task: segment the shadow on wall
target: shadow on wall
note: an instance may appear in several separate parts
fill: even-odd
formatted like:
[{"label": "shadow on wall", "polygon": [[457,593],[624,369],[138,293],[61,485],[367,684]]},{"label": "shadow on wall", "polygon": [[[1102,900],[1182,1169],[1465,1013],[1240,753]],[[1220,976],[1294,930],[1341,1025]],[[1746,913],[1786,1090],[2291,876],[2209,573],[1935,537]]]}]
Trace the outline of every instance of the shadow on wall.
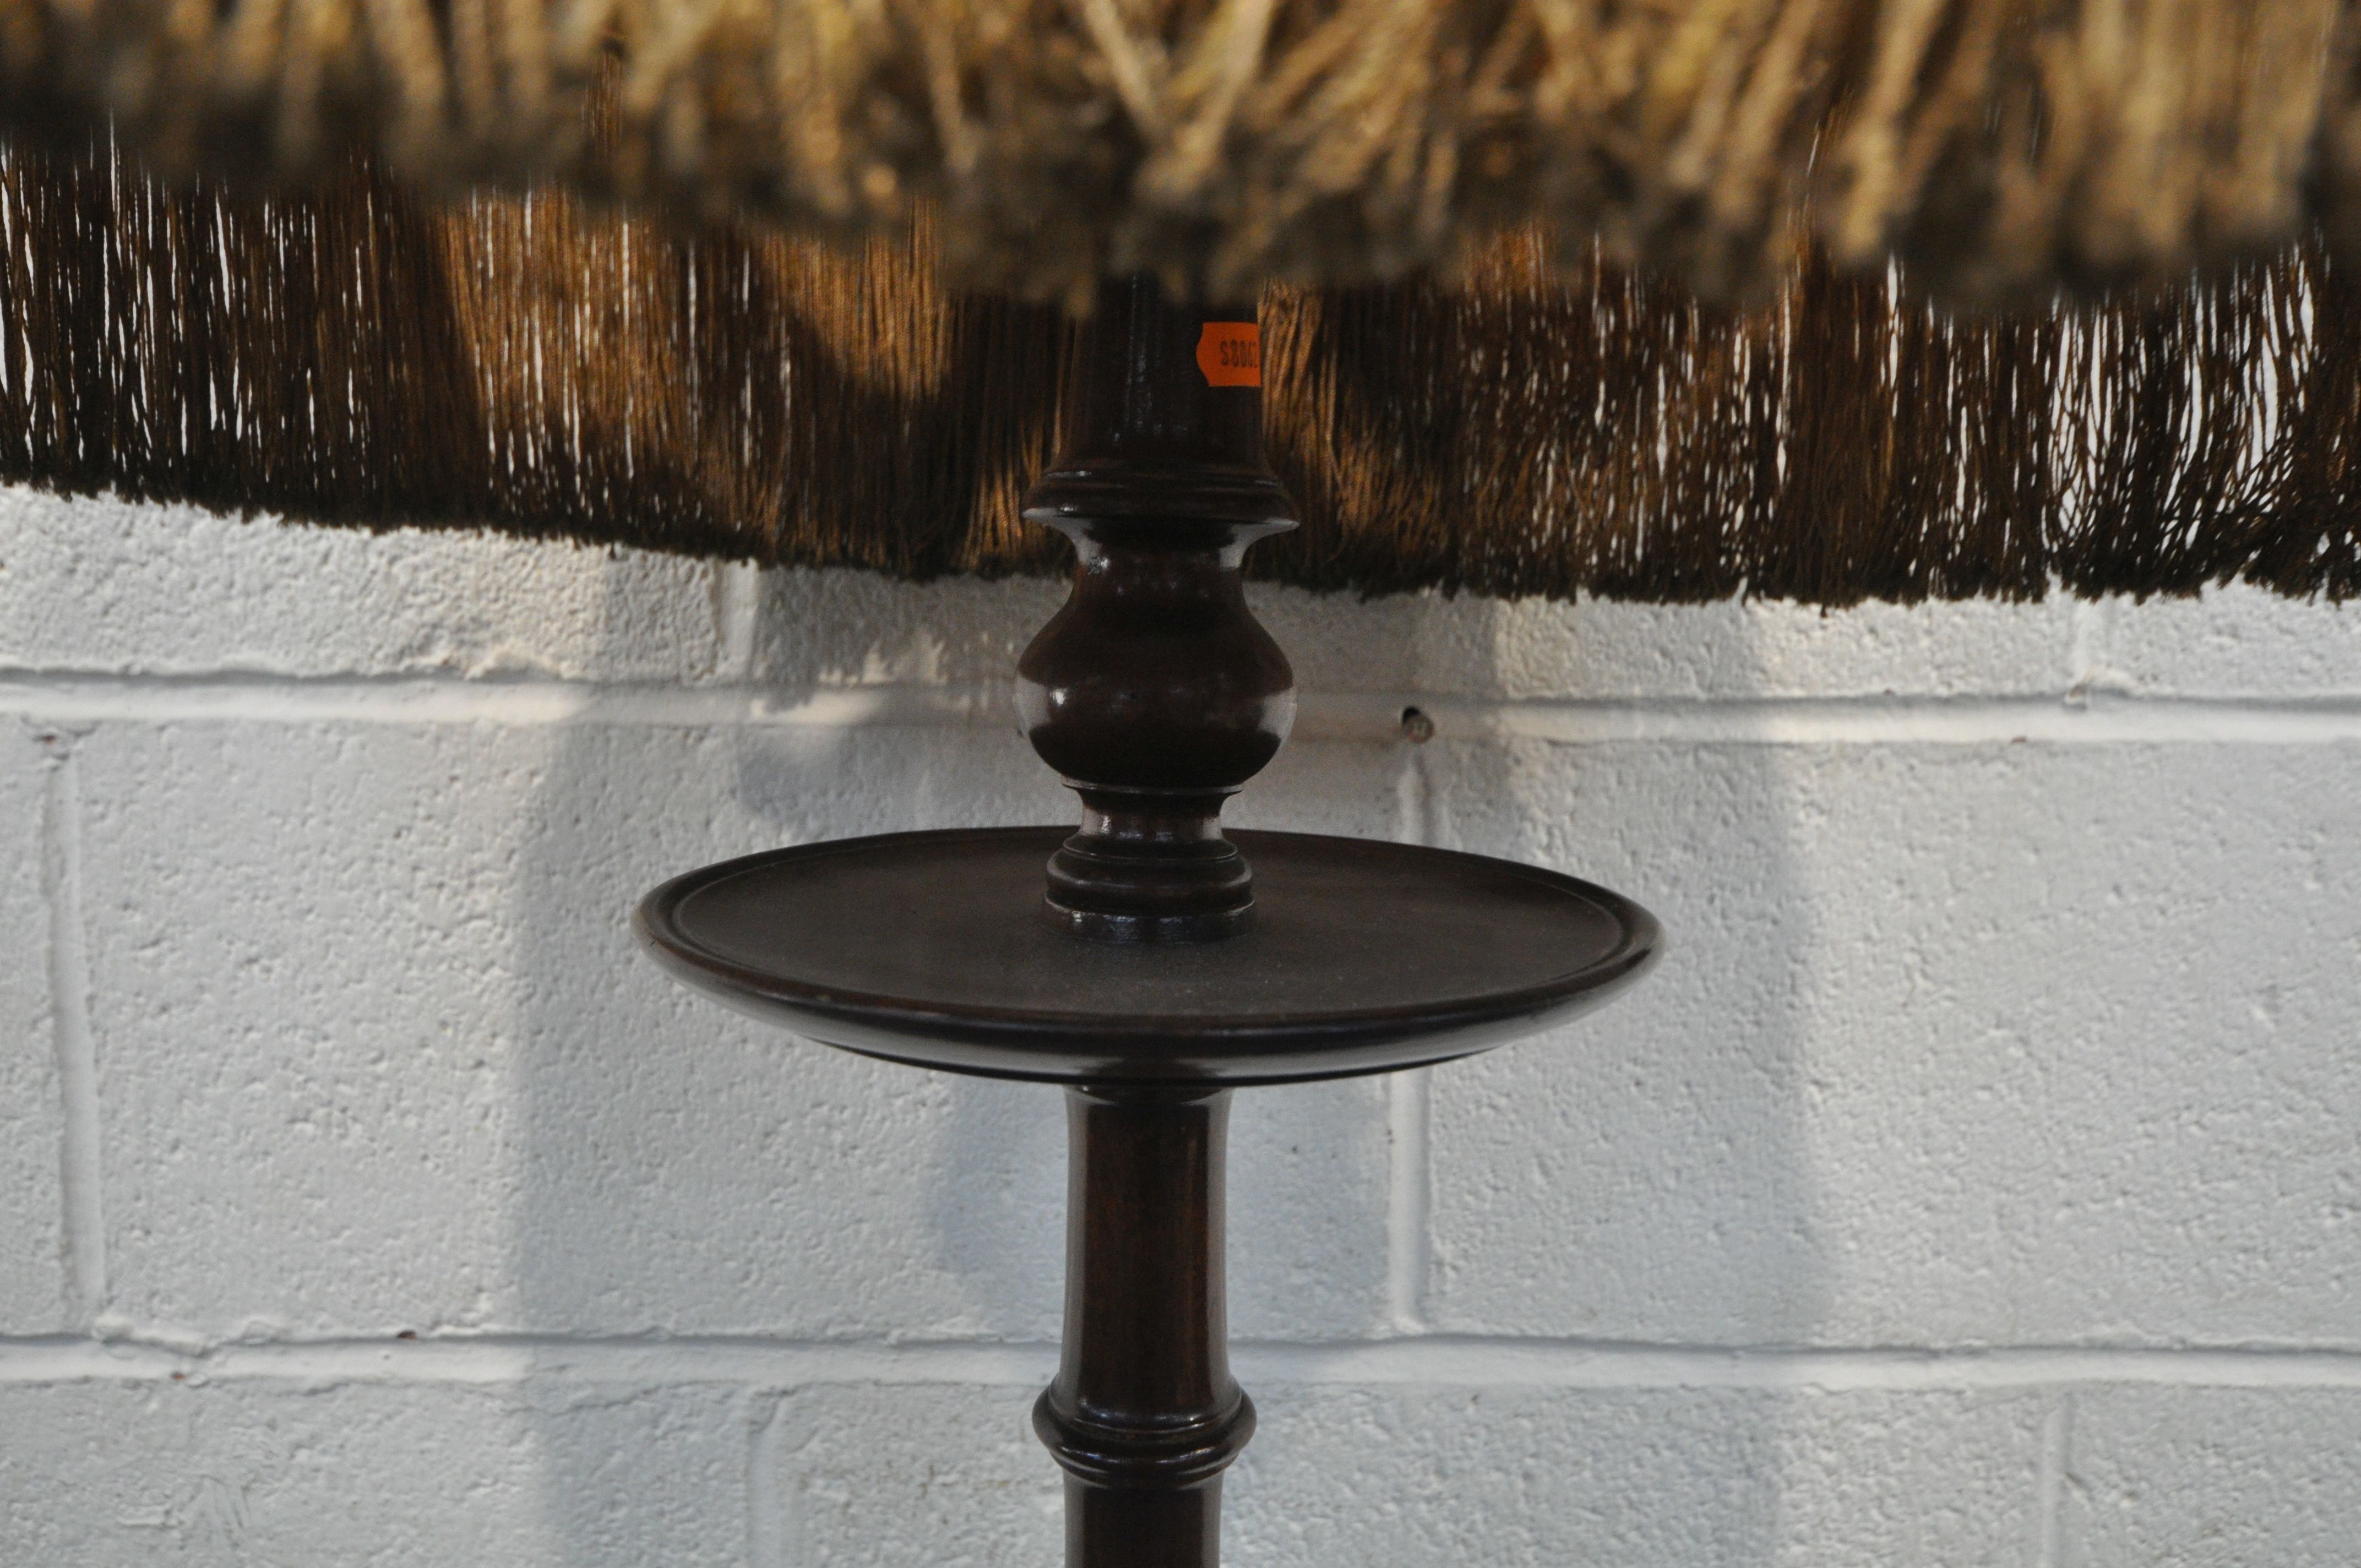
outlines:
[{"label": "shadow on wall", "polygon": [[[1664,920],[1669,950],[1648,982],[1598,1015],[1479,1058],[1432,1069],[1426,1084],[1432,1252],[1417,1315],[1432,1332],[1648,1344],[1787,1343],[1818,1338],[1828,1278],[1811,1235],[1812,1182],[1805,1131],[1806,1045],[1795,1000],[1815,943],[1813,911],[1800,887],[1781,748],[1460,738],[1446,733],[1413,751],[1402,797],[1426,842],[1554,867],[1631,894]],[[1352,1561],[1375,1568],[1452,1562],[1750,1564],[1779,1559],[1788,1488],[1791,1409],[1779,1401],[1708,1391],[1490,1387],[1475,1394],[1430,1389],[1375,1399],[1300,1388],[1265,1398],[1266,1438],[1247,1453],[1234,1491],[1240,1563]],[[1533,619],[1590,610],[1428,599],[1396,608],[1390,641],[1415,649],[1412,690],[1478,699],[1532,682]],[[1755,644],[1734,610],[1711,685],[1748,692],[1765,684]],[[1572,666],[1546,672],[1560,696],[1620,697],[1618,677]],[[1676,612],[1644,623],[1670,636],[1696,636],[1700,612]],[[1382,605],[1337,607],[1343,616],[1389,614]]]},{"label": "shadow on wall", "polygon": [[[1418,750],[1426,842],[1558,869],[1630,894],[1656,913],[1668,933],[1664,958],[1645,983],[1599,1014],[1488,1056],[1433,1069],[1428,1084],[1433,1244],[1422,1318],[1433,1332],[1624,1343],[1720,1346],[1809,1343],[1818,1337],[1828,1278],[1810,1230],[1815,1198],[1806,1135],[1806,1050],[1796,996],[1815,955],[1815,909],[1798,873],[1784,748],[1624,740],[1576,745],[1529,739],[1461,740],[1445,735]],[[1654,1388],[1493,1392],[1431,1413],[1489,1430],[1473,1440],[1427,1436],[1427,1472],[1402,1479],[1434,1518],[1433,1534],[1367,1552],[1369,1568],[1444,1561],[1466,1530],[1498,1531],[1486,1560],[1538,1563],[1682,1561],[1741,1565],[1782,1560],[1789,1412],[1779,1401]],[[1546,679],[1554,696],[1623,698],[1630,672],[1669,662],[1653,649],[1600,649],[1613,673],[1534,669],[1535,620],[1596,613],[1596,608],[1428,601],[1421,609],[1422,662],[1475,697]],[[1750,620],[1734,606],[1699,611],[1615,612],[1612,624],[1714,649],[1707,689],[1750,695],[1769,685]],[[1446,1457],[1472,1450],[1489,1462],[1472,1474]]]},{"label": "shadow on wall", "polygon": [[[924,827],[1067,819],[1072,804],[1010,731],[883,723],[861,728],[566,726],[550,731],[516,884],[518,1180],[511,1242],[525,1327],[564,1334],[752,1334],[798,1340],[1055,1339],[1065,1167],[1058,1095],[871,1063],[774,1035],[673,985],[636,952],[624,924],[631,903],[657,880],[713,860],[793,841]],[[1457,740],[1411,750],[1390,739],[1293,745],[1235,814],[1246,825],[1388,833],[1553,865],[1632,892],[1665,919],[1674,948],[1650,985],[1591,1022],[1432,1077],[1433,1254],[1420,1307],[1439,1332],[1724,1343],[1738,1324],[1803,1341],[1821,1310],[1799,1124],[1803,1070],[1791,992],[1811,941],[1809,905],[1795,894],[1775,751]],[[1234,1562],[1629,1562],[1667,1508],[1710,1514],[1715,1563],[1765,1561],[1782,1534],[1776,1416],[1734,1405],[1671,1443],[1634,1426],[1631,1402],[1576,1393],[1571,1421],[1511,1420],[1493,1400],[1417,1404],[1379,1459],[1389,1506],[1367,1508],[1368,1466],[1347,1473],[1312,1431],[1331,1396],[1312,1387],[1256,1387],[1267,1428],[1230,1487]],[[1056,1475],[1021,1425],[1024,1400],[980,1393],[940,1420],[941,1454],[873,1445],[902,1390],[822,1408],[866,1412],[830,1438],[784,1388],[744,1398],[747,1512],[692,1521],[677,1561],[816,1563],[882,1538],[978,1564],[1050,1562],[1057,1552]],[[1233,1135],[1234,1328],[1242,1338],[1330,1340],[1388,1332],[1387,1085],[1378,1080],[1243,1096]],[[1060,595],[1053,585],[950,583],[917,588],[846,574],[785,574],[767,582],[754,669],[783,701],[826,684],[997,682]],[[1297,662],[1308,683],[1418,681],[1402,650],[1505,637],[1507,609],[1476,601],[1316,599],[1292,593],[1265,619],[1322,642]],[[572,1436],[586,1427],[553,1419],[544,1433],[547,1515],[575,1563],[606,1562],[613,1509],[664,1506],[633,1491],[673,1485],[665,1468]],[[635,616],[609,604],[618,645]]]},{"label": "shadow on wall", "polygon": [[[1658,916],[1667,930],[1665,958],[1645,983],[1605,1012],[1555,1034],[1436,1072],[1438,1248],[1433,1286],[1443,1303],[1464,1302],[1466,1329],[1716,1346],[1806,1343],[1817,1340],[1827,1303],[1823,1264],[1812,1250],[1804,1102],[1809,1091],[1797,1002],[1817,955],[1816,909],[1796,865],[1788,748],[1750,741],[1453,742],[1427,746],[1430,842],[1561,870],[1631,894]],[[1752,638],[1719,638],[1716,689],[1748,694],[1766,685]],[[1539,1271],[1538,1280],[1499,1271],[1484,1249],[1537,1234],[1517,1206],[1527,1201],[1570,1226],[1546,1236],[1547,1250],[1497,1259]],[[1488,628],[1501,663],[1511,659],[1520,607],[1474,602],[1439,608]]]},{"label": "shadow on wall", "polygon": [[[577,725],[550,730],[515,880],[519,1012],[511,1097],[520,1120],[510,1245],[524,1327],[566,1335],[752,1336],[794,1342],[1049,1338],[1057,1329],[1063,1121],[1054,1095],[1016,1086],[965,1082],[827,1051],[742,1019],[673,983],[638,951],[626,925],[635,900],[661,879],[716,860],[788,843],[893,829],[1046,817],[1060,793],[1013,736],[950,726]],[[680,1496],[708,1503],[711,1487],[676,1471],[660,1408],[649,1416],[647,1453],[617,1453],[611,1437],[555,1412],[539,1426],[544,1518],[566,1562],[616,1562],[612,1511],[682,1511],[686,1528],[664,1560],[711,1564],[803,1560],[772,1550],[803,1527],[766,1514],[840,1508],[861,1486],[863,1439],[893,1424],[892,1396],[866,1392],[870,1430],[840,1433],[801,1409],[808,1390],[750,1389],[738,1403],[734,1510],[677,1509]],[[846,649],[851,678],[894,678],[882,636],[863,627],[858,598],[836,622],[792,629],[829,641],[796,663],[766,636],[765,658],[782,707],[846,670],[822,658]],[[633,637],[633,607],[610,600],[605,615],[618,651]],[[816,1481],[808,1497],[761,1467],[784,1464]],[[1055,1549],[1055,1512],[1037,1507],[1039,1558]],[[780,1435],[818,1426],[822,1437],[783,1459]],[[1012,1471],[1029,1435],[1009,1421],[1002,1468]],[[1054,1504],[1054,1475],[1038,1483]]]}]

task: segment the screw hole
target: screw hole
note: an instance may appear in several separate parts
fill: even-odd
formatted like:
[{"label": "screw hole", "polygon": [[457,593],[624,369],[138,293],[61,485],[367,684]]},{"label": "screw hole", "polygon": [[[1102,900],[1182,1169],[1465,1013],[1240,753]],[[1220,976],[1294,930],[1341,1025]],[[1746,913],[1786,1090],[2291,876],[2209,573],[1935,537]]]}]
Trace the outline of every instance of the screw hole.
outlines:
[{"label": "screw hole", "polygon": [[1416,706],[1402,708],[1400,718],[1400,732],[1406,740],[1414,744],[1422,744],[1433,739],[1435,733],[1435,727],[1432,718]]}]

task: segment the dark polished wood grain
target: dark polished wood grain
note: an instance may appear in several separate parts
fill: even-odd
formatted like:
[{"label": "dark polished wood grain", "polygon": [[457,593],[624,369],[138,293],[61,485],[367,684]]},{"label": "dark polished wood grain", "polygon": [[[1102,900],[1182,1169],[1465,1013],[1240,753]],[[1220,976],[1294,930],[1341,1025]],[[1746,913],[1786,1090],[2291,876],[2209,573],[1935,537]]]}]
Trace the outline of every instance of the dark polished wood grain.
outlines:
[{"label": "dark polished wood grain", "polygon": [[1053,924],[1081,937],[1126,942],[1212,940],[1249,927],[1255,907],[1251,870],[1217,824],[1224,802],[1272,759],[1293,723],[1293,676],[1284,654],[1246,608],[1238,567],[1254,540],[1296,526],[1293,507],[1264,460],[1259,384],[1218,384],[1200,357],[1252,332],[1253,309],[1171,302],[1151,277],[1108,281],[1084,338],[1074,417],[1060,460],[1026,498],[1025,515],[1067,534],[1078,556],[1071,598],[1019,658],[1019,712],[1036,751],[1082,797],[1082,827],[1050,858],[1044,910]]},{"label": "dark polished wood grain", "polygon": [[1389,1070],[1459,1057],[1577,1016],[1635,981],[1655,956],[1659,927],[1644,910],[1607,890],[1548,871],[1483,857],[1389,842],[1278,833],[1239,833],[1261,870],[1263,914],[1255,928],[1224,943],[1142,947],[1081,940],[1024,916],[1060,828],[953,829],[829,842],[728,861],[667,883],[643,901],[635,922],[651,952],[680,979],[733,1006],[843,1049],[964,1073],[1075,1084],[1268,1084]]},{"label": "dark polished wood grain", "polygon": [[1217,1561],[1221,1476],[1254,1431],[1255,1409],[1230,1373],[1226,1346],[1224,1212],[1227,1091],[1069,1090],[1070,1176],[1065,1330],[1060,1372],[1035,1409],[1035,1429],[1067,1474],[1069,1562],[1077,1564],[1124,1563],[1128,1568],[1211,1568]]},{"label": "dark polished wood grain", "polygon": [[1230,1375],[1224,1343],[1223,1180],[1228,1087],[1374,1072],[1463,1055],[1573,1017],[1631,984],[1655,959],[1660,933],[1648,913],[1606,890],[1533,867],[1414,846],[1291,834],[1239,834],[1261,869],[1263,918],[1224,943],[1136,945],[1091,941],[1023,916],[1058,828],[920,832],[815,845],[730,861],[668,883],[643,900],[634,921],[643,942],[674,974],[733,1005],[840,1047],[917,1065],[1069,1084],[1071,1159],[1066,1319],[1060,1373],[1036,1409],[1036,1428],[1067,1475],[1069,1568],[1216,1568],[1221,1475],[1252,1434],[1253,1409]]}]

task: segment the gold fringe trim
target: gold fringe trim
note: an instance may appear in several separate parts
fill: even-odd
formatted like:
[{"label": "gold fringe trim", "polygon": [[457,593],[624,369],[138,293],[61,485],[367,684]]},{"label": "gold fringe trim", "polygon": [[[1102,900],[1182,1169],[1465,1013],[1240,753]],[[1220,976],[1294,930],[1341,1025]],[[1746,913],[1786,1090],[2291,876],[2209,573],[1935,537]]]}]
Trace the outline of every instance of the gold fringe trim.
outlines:
[{"label": "gold fringe trim", "polygon": [[848,244],[898,237],[924,204],[946,214],[938,258],[953,286],[1080,300],[1096,272],[1153,266],[1223,298],[1267,281],[1355,285],[1458,266],[1496,235],[1531,224],[1567,255],[1601,242],[1616,260],[1672,271],[1710,296],[1761,296],[1781,277],[1800,223],[1840,267],[1876,269],[1898,256],[1923,287],[1958,301],[2039,298],[2278,251],[2321,221],[2341,236],[2361,189],[2361,93],[2352,0],[0,0],[0,131],[74,141],[106,126],[157,167],[302,181],[329,177],[357,149],[420,190],[555,181],[718,217],[744,213]]}]

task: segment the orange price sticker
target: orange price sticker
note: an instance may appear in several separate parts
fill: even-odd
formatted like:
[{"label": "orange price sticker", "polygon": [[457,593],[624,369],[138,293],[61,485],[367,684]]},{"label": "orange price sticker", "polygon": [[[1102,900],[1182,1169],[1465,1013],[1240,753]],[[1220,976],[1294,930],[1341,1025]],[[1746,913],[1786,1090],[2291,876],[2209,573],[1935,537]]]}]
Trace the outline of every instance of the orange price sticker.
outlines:
[{"label": "orange price sticker", "polygon": [[1210,386],[1260,388],[1261,352],[1258,323],[1248,322],[1208,322],[1203,324],[1196,354],[1197,363]]}]

